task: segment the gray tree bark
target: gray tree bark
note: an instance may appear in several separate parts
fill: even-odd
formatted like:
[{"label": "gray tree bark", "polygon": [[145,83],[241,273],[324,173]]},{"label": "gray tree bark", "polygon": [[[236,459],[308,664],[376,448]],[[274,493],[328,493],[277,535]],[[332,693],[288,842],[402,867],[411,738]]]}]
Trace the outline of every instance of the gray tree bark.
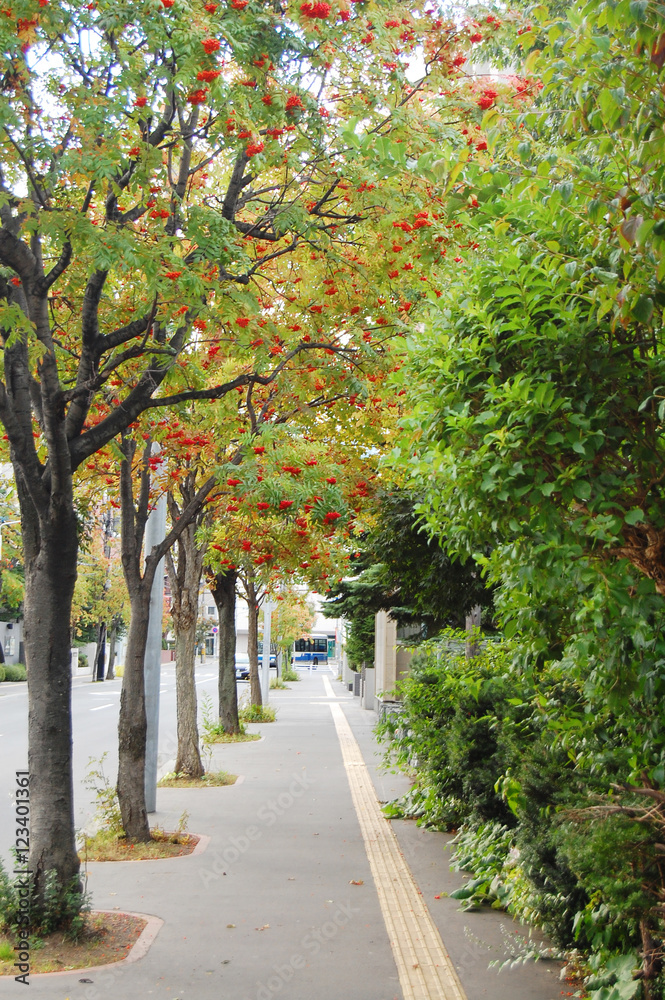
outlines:
[{"label": "gray tree bark", "polygon": [[109,636],[109,658],[106,676],[106,680],[111,680],[115,678],[115,664],[118,624],[118,623],[115,617],[112,621]]},{"label": "gray tree bark", "polygon": [[119,760],[117,789],[123,827],[127,838],[133,842],[146,842],[150,840],[150,831],[145,796],[145,771],[147,722],[145,706],[144,664],[149,618],[150,593],[154,566],[148,580],[146,575],[137,581],[135,573],[130,574],[128,581],[131,615],[121,696],[118,728],[119,742]]},{"label": "gray tree bark", "polygon": [[39,515],[18,478],[18,488],[24,531],[25,596],[24,611],[24,637],[28,684],[28,766],[30,774],[30,846],[29,865],[34,886],[33,917],[37,917],[47,875],[54,872],[62,889],[76,882],[80,866],[75,844],[73,798],[71,708],[71,606],[77,571],[78,542],[76,516],[70,503],[54,498]]},{"label": "gray tree bark", "polygon": [[[171,612],[176,642],[176,674],[177,738],[178,744],[175,771],[193,778],[199,778],[204,774],[204,769],[200,755],[195,674],[196,639],[198,610],[198,598],[207,544],[197,546],[196,533],[202,516],[188,524],[181,534],[174,551],[167,553],[166,561],[172,596]],[[191,473],[180,485],[183,507],[191,500],[195,492],[195,473]],[[181,508],[171,492],[168,497],[169,511],[173,523],[181,515]],[[174,556],[177,552],[177,562]]]},{"label": "gray tree bark", "polygon": [[209,586],[217,608],[219,625],[219,667],[218,684],[219,718],[224,731],[230,734],[240,733],[238,710],[237,685],[235,671],[236,629],[235,611],[237,574],[234,569],[223,573],[219,573],[209,579]]},{"label": "gray tree bark", "polygon": [[250,668],[250,699],[252,705],[262,706],[262,696],[259,673],[258,652],[258,592],[254,574],[252,569],[247,569],[241,577],[248,607],[248,652]]}]

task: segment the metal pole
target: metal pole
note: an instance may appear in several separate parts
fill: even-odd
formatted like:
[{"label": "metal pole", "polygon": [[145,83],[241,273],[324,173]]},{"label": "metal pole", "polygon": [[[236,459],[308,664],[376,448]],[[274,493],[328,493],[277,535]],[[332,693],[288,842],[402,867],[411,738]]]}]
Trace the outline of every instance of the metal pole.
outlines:
[{"label": "metal pole", "polygon": [[269,696],[270,662],[271,624],[271,620],[272,612],[277,605],[266,598],[263,605],[264,616],[263,633],[263,647],[262,660],[261,685],[262,701],[263,705],[267,705]]},{"label": "metal pole", "polygon": [[[144,661],[145,705],[147,723],[146,744],[145,791],[147,813],[156,812],[156,798],[158,754],[159,703],[160,687],[164,576],[164,559],[157,566],[152,586],[146,649]],[[164,493],[149,517],[146,527],[144,548],[146,556],[152,551],[153,547],[163,541],[166,533],[166,497]]]}]

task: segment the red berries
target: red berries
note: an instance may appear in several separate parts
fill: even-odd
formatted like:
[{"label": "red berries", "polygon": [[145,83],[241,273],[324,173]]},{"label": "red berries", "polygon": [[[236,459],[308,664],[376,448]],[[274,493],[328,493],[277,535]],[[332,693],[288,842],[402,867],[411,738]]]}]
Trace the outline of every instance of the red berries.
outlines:
[{"label": "red berries", "polygon": [[326,19],[330,14],[331,8],[329,4],[325,2],[321,2],[311,3],[307,2],[300,5],[300,11],[307,17],[313,19]]},{"label": "red berries", "polygon": [[482,95],[477,102],[478,105],[481,109],[486,110],[492,106],[497,96],[497,91],[490,88],[483,89]]},{"label": "red berries", "polygon": [[197,73],[197,80],[205,82],[210,82],[217,78],[221,75],[221,70],[202,70]]},{"label": "red berries", "polygon": [[206,53],[207,54],[211,54],[220,49],[220,41],[216,39],[211,38],[207,38],[202,41],[202,45]]},{"label": "red berries", "polygon": [[205,102],[208,92],[207,88],[203,88],[195,91],[189,94],[187,98],[187,102],[193,105],[199,105]]},{"label": "red berries", "polygon": [[250,143],[246,148],[245,153],[248,159],[252,158],[252,157],[261,153],[264,149],[264,142],[257,142],[255,143]]}]

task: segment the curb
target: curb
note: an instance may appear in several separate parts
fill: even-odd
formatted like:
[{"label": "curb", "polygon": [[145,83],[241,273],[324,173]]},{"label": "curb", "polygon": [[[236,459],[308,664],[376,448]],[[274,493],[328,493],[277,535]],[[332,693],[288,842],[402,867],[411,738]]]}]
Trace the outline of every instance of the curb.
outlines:
[{"label": "curb", "polygon": [[90,914],[108,914],[137,917],[146,920],[146,925],[127,956],[115,962],[83,968],[46,973],[30,973],[29,979],[39,979],[95,973],[103,970],[116,969],[132,964],[144,957],[153,943],[164,922],[160,917],[131,911],[111,910],[93,910]]}]

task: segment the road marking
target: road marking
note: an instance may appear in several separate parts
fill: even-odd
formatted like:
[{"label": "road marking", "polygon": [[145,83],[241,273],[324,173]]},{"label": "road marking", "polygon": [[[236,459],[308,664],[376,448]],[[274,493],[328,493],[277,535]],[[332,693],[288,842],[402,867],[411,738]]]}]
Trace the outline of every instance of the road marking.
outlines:
[{"label": "road marking", "polygon": [[354,805],[359,823],[405,1000],[467,1000],[451,960],[400,850],[399,844],[390,824],[382,812],[358,744],[339,702],[330,704]]},{"label": "road marking", "polygon": [[94,707],[89,710],[91,711],[96,711],[107,708],[108,707],[114,707],[114,703],[110,703],[103,705]]}]

